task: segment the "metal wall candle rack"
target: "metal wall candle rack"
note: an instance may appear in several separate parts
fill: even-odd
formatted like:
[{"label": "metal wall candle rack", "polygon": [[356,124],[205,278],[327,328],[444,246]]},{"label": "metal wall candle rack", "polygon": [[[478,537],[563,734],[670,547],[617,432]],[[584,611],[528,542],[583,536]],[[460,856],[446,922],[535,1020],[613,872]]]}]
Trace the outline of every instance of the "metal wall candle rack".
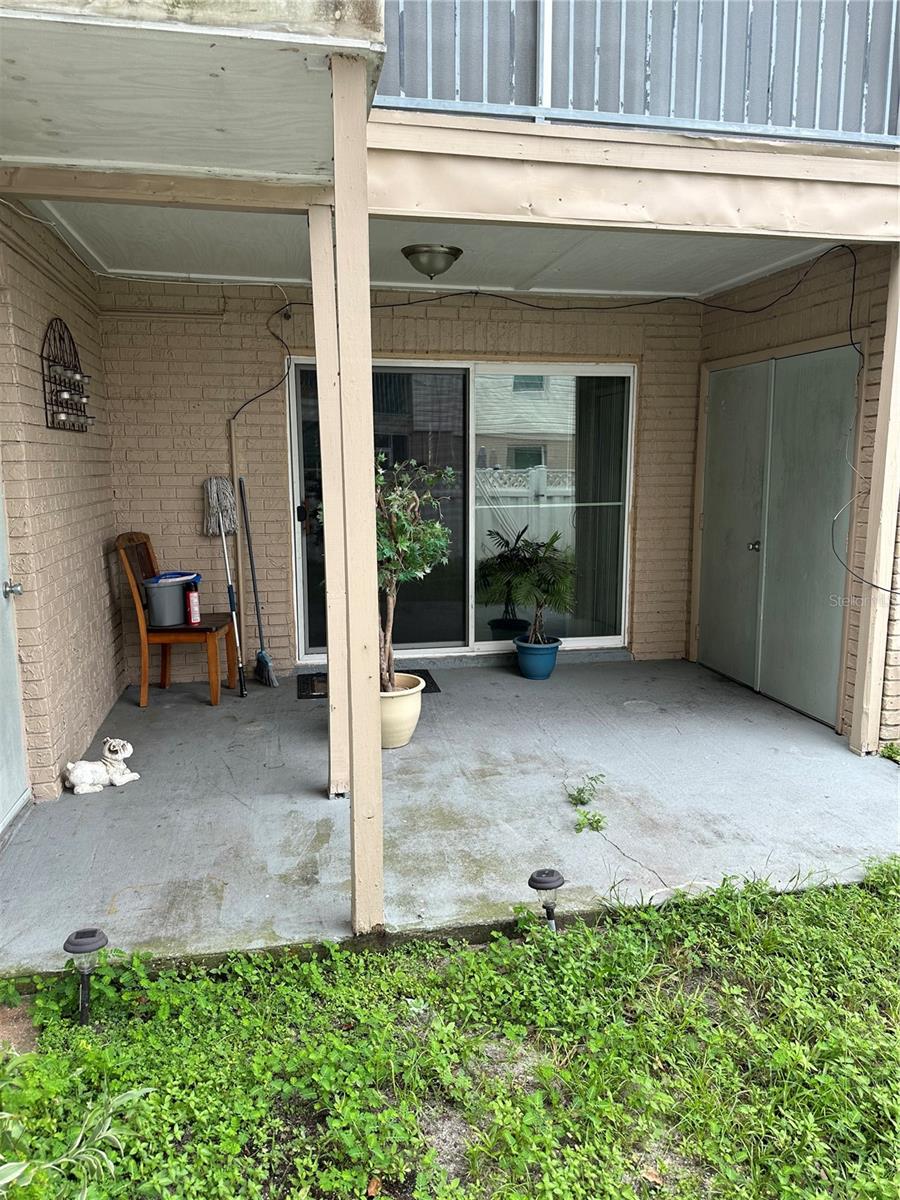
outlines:
[{"label": "metal wall candle rack", "polygon": [[96,418],[87,411],[89,376],[82,371],[78,352],[70,331],[61,318],[55,317],[49,323],[43,341],[41,354],[46,424],[48,428],[85,432],[92,428]]}]

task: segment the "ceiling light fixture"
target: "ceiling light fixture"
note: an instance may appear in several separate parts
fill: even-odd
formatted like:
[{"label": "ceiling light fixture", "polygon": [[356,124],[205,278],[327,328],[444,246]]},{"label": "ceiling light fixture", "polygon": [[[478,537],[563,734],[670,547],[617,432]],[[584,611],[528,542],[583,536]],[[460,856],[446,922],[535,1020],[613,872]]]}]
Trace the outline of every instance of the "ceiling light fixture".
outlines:
[{"label": "ceiling light fixture", "polygon": [[432,280],[447,271],[463,254],[462,248],[440,244],[412,244],[402,248],[402,253],[416,271]]}]

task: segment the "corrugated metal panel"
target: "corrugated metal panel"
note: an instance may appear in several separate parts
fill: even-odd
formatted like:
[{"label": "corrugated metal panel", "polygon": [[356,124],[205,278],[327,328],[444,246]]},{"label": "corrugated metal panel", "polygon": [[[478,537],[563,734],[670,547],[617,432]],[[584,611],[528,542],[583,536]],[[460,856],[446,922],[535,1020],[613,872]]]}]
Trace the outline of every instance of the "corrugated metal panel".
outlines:
[{"label": "corrugated metal panel", "polygon": [[900,103],[900,0],[428,0],[386,0],[387,55],[376,102],[384,105],[499,113],[516,116],[861,141],[897,140]]}]

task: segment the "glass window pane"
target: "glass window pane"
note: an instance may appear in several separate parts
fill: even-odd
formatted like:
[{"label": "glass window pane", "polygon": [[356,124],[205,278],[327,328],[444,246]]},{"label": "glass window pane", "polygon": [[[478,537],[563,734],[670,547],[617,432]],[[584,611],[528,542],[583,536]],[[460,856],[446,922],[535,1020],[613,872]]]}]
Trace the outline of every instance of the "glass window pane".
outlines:
[{"label": "glass window pane", "polygon": [[[576,564],[576,602],[573,614],[546,614],[546,632],[559,637],[621,636],[623,627],[622,592],[625,553],[625,515],[630,379],[622,376],[522,375],[475,372],[475,564],[497,551],[488,533],[493,529],[512,541],[523,528],[528,538],[544,540],[559,530],[562,544],[573,552]],[[504,640],[518,632],[515,623],[529,620],[531,613],[514,613],[481,604],[476,594],[475,641]]]},{"label": "glass window pane", "polygon": [[[459,369],[375,368],[373,374],[375,452],[383,452],[390,463],[410,458],[433,467],[452,467],[457,475],[453,484],[439,486],[442,516],[452,533],[448,564],[435,568],[425,579],[401,585],[395,617],[395,646],[458,646],[467,644],[467,473],[466,469],[467,417],[467,371]],[[296,379],[300,422],[302,495],[308,512],[303,538],[305,652],[314,652],[325,647],[325,580],[321,503],[321,476],[316,378],[314,367],[298,367]]]}]

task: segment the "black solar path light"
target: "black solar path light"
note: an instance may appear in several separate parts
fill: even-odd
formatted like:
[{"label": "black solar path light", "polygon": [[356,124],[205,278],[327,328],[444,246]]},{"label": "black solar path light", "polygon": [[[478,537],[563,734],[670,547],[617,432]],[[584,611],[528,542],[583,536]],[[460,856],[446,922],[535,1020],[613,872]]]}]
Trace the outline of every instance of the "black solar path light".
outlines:
[{"label": "black solar path light", "polygon": [[555,916],[558,889],[566,882],[558,870],[550,868],[544,868],[533,871],[528,881],[528,886],[540,894],[542,905],[548,926],[553,932],[557,932]]},{"label": "black solar path light", "polygon": [[90,977],[97,965],[99,951],[108,945],[108,939],[104,932],[97,927],[78,929],[66,939],[63,948],[65,952],[73,957],[75,967],[79,975],[79,1025],[87,1025],[90,1015]]}]

